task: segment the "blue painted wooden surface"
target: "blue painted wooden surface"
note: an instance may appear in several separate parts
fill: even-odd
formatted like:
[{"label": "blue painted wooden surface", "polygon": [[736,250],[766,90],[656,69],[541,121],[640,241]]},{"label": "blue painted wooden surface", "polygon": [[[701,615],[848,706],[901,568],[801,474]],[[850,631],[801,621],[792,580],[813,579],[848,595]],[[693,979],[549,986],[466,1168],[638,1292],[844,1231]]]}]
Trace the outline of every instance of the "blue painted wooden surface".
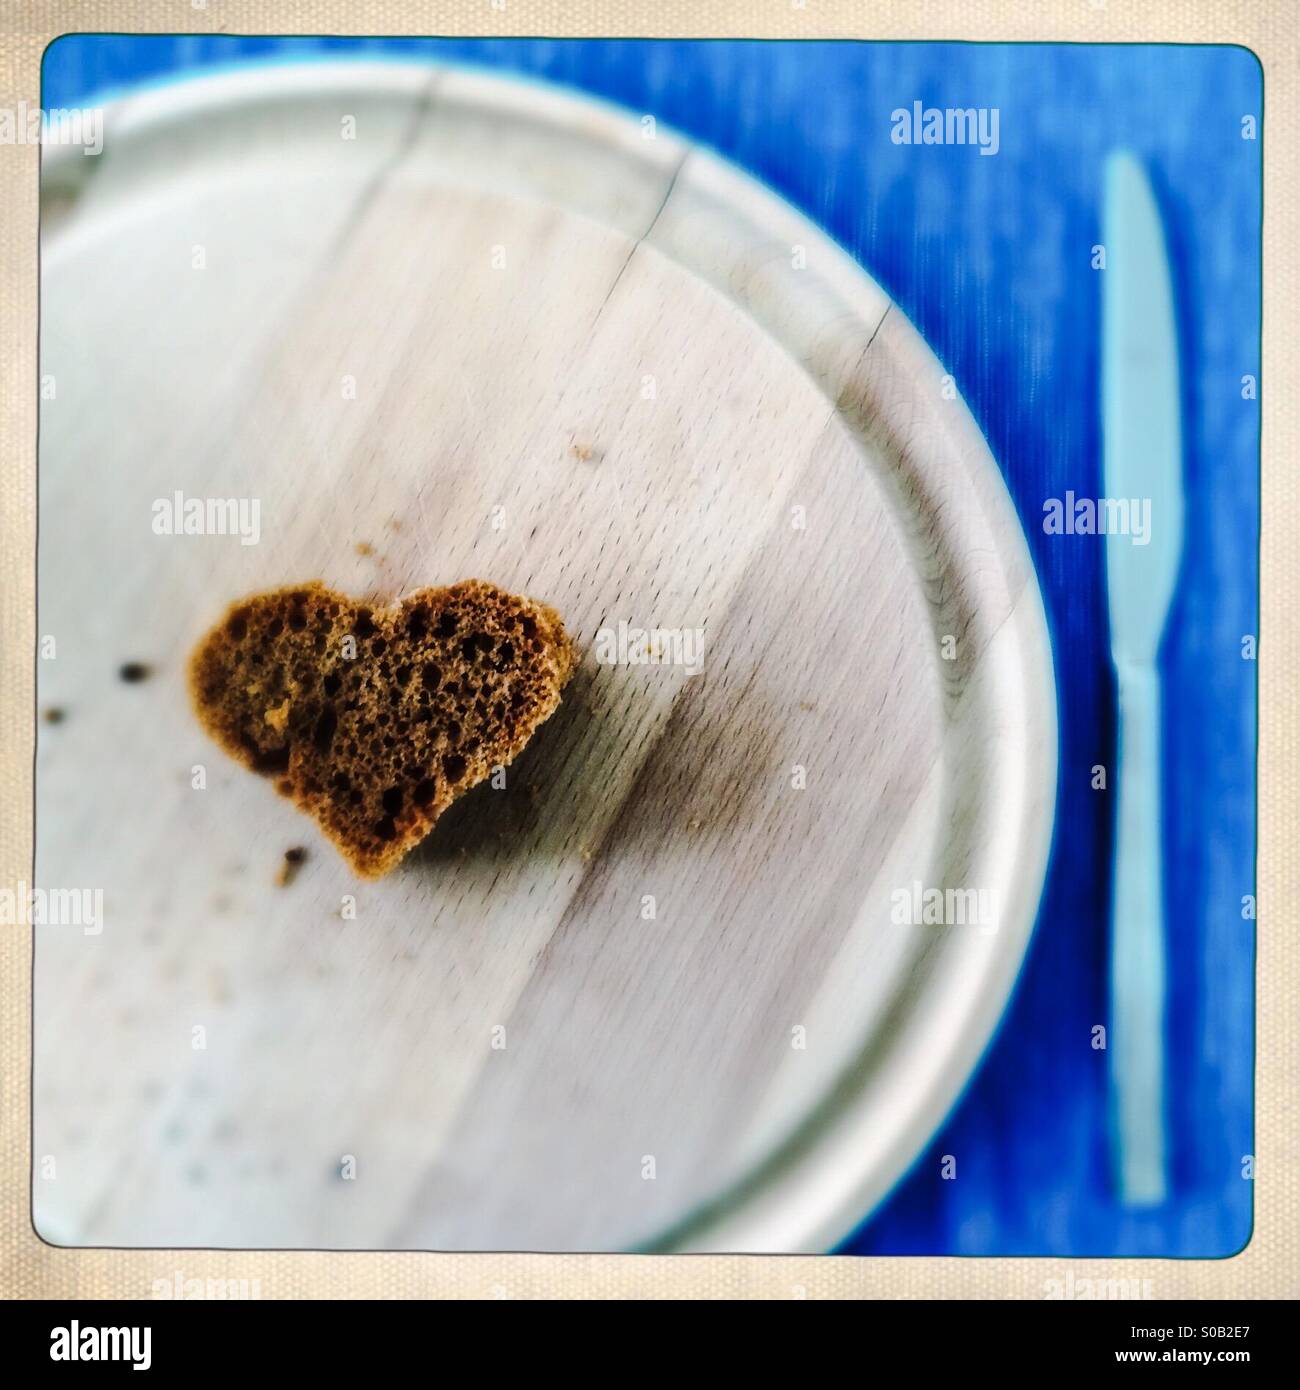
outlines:
[{"label": "blue painted wooden surface", "polygon": [[[843,1248],[864,1253],[1224,1255],[1241,1248],[1251,1233],[1253,1184],[1241,1175],[1252,1141],[1254,921],[1242,919],[1241,897],[1254,893],[1256,665],[1242,657],[1242,636],[1257,633],[1258,402],[1242,397],[1242,377],[1259,375],[1261,141],[1243,139],[1243,117],[1262,119],[1262,74],[1252,54],[1233,48],[525,41],[306,40],[66,36],[46,52],[44,106],[80,105],[135,84],[250,60],[357,56],[453,59],[538,75],[652,114],[758,175],[828,230],[879,279],[919,327],[956,380],[998,458],[1027,529],[1054,636],[1061,720],[1061,782],[1050,876],[1030,957],[997,1038],[965,1096],[907,1178]],[[1122,143],[1147,160],[1167,224],[1182,333],[1187,494],[1185,565],[1167,637],[1165,839],[1168,862],[1171,1200],[1151,1213],[1125,1214],[1116,1204],[1109,1175],[1105,1054],[1091,1048],[1092,1027],[1107,1020],[1106,953],[1112,795],[1091,790],[1092,765],[1114,766],[1114,690],[1107,650],[1102,541],[1042,533],[1045,498],[1099,495],[1099,288],[1090,253],[1100,237],[1101,164],[1107,151]],[[889,114],[918,100],[933,107],[998,107],[1000,152],[989,158],[968,147],[893,145]],[[956,1180],[940,1177],[941,1156],[956,1156]]]}]

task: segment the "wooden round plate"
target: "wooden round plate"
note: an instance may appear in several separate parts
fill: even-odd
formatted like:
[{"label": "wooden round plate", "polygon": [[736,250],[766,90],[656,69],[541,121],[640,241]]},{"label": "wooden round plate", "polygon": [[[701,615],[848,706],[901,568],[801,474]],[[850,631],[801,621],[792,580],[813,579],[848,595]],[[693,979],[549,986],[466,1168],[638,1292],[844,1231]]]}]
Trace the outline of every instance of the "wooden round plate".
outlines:
[{"label": "wooden round plate", "polygon": [[[449,67],[308,65],[247,70],[166,86],[110,107],[102,157],[47,151],[43,175],[39,591],[39,631],[57,637],[57,659],[39,662],[39,701],[66,712],[38,738],[37,883],[103,888],[104,931],[37,931],[35,1152],[59,1155],[57,1179],[34,1183],[37,1227],[56,1243],[166,1246],[821,1250],[843,1237],[900,1178],[961,1091],[1001,1014],[1033,926],[1051,830],[1056,752],[1051,654],[1040,597],[1018,519],[981,435],[917,332],[860,267],[771,191],[649,120],[536,84]],[[497,788],[478,788],[389,879],[361,884],[295,810],[205,741],[185,702],[184,663],[194,641],[236,595],[311,578],[380,601],[473,575],[556,604],[586,655],[561,709]],[[258,502],[257,538],[155,530],[194,498]],[[659,661],[637,664],[637,630],[659,629]],[[285,849],[309,851],[293,882],[276,881]],[[124,661],[147,663],[149,680],[121,682]]]}]

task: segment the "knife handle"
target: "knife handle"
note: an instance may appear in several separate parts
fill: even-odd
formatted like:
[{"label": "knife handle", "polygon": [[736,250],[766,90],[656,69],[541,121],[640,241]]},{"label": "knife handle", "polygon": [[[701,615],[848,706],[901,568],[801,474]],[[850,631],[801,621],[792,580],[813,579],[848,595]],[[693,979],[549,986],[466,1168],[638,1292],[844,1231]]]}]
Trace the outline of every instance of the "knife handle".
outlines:
[{"label": "knife handle", "polygon": [[1164,1070],[1165,947],[1161,842],[1160,748],[1160,685],[1157,670],[1145,666],[1119,669],[1118,801],[1112,910],[1111,971],[1112,1014],[1110,1048],[1117,1175],[1121,1198],[1131,1205],[1151,1205],[1165,1197]]}]

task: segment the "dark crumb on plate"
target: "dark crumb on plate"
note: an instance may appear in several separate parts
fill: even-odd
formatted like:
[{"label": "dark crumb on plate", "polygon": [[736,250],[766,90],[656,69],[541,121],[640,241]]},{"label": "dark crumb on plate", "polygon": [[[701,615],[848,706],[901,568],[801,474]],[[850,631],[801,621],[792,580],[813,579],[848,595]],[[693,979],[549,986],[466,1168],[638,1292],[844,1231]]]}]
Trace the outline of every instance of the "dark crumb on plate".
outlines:
[{"label": "dark crumb on plate", "polygon": [[291,884],[296,875],[298,870],[307,858],[307,850],[302,847],[294,847],[285,851],[284,861],[280,867],[276,880],[277,886],[286,887]]},{"label": "dark crumb on plate", "polygon": [[120,679],[127,683],[138,683],[148,678],[151,674],[151,669],[148,665],[138,662],[128,662],[121,666],[119,672]]},{"label": "dark crumb on plate", "polygon": [[45,723],[52,724],[57,724],[62,722],[65,717],[65,710],[57,706],[50,706],[43,711],[43,718]]}]

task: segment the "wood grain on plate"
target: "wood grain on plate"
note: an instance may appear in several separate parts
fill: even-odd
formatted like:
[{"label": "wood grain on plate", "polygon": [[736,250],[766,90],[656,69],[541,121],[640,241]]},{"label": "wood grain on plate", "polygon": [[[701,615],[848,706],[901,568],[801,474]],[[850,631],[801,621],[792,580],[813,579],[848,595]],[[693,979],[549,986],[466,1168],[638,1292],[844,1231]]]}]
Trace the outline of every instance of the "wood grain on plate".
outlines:
[{"label": "wood grain on plate", "polygon": [[[57,1182],[35,1182],[36,1223],[48,1239],[78,1244],[595,1249],[647,1246],[815,1250],[842,1236],[913,1158],[977,1061],[1020,964],[1042,881],[1056,768],[1050,658],[1036,581],[997,468],[936,360],[875,284],[790,207],[705,152],[585,100],[469,72],[388,66],[288,68],[170,87],[111,108],[103,160],[46,159],[41,371],[58,382],[41,413],[39,626],[58,637],[58,660],[40,664],[39,700],[69,711],[38,743],[37,882],[103,887],[106,930],[37,933],[35,1152],[59,1155]],[[482,787],[388,880],[360,885],[290,806],[205,743],[185,704],[184,656],[229,599],[306,578],[378,600],[476,575],[554,604],[587,654],[562,706],[497,791]],[[914,884],[985,888],[999,907],[997,931],[891,924],[892,892]],[[183,495],[260,499],[261,539],[152,534],[153,501]],[[600,664],[596,635],[619,625],[704,630],[704,669]],[[283,849],[305,842],[311,855],[289,888],[273,882]],[[125,659],[151,663],[154,679],[130,686],[114,676]]]}]

